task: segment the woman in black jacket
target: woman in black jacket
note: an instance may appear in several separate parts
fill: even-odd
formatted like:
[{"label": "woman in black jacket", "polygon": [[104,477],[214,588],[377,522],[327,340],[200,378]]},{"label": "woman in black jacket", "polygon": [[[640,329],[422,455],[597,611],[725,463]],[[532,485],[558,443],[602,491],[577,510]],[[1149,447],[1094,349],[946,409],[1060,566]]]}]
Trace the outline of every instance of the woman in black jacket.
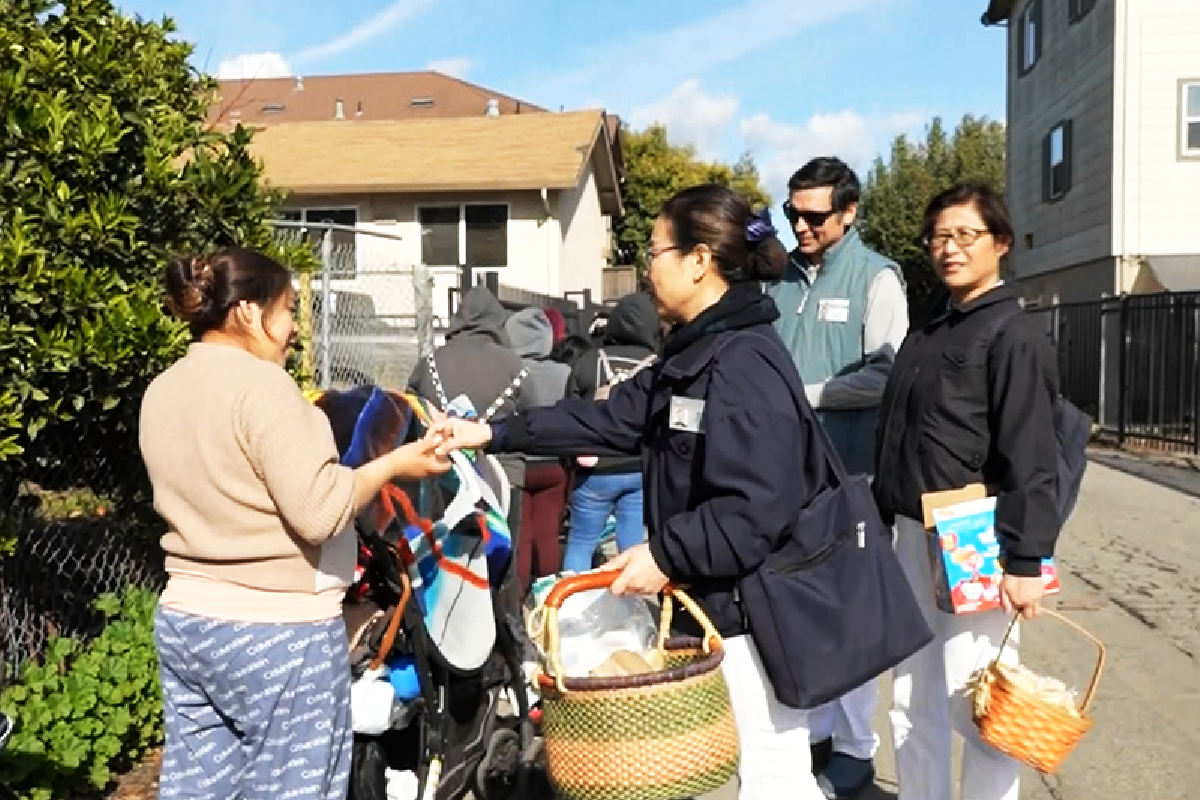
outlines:
[{"label": "woman in black jacket", "polygon": [[[1044,592],[1041,560],[1052,555],[1059,528],[1056,506],[1057,449],[1053,418],[1058,388],[1054,354],[1043,328],[1021,310],[1016,289],[1001,284],[1000,261],[1013,242],[1012,224],[1001,198],[985,186],[965,185],[949,190],[931,201],[924,218],[924,236],[933,263],[951,296],[941,312],[910,332],[896,358],[884,395],[877,433],[875,493],[884,516],[896,519],[898,553],[935,636],[932,643],[896,668],[892,724],[896,748],[900,800],[951,800],[951,728],[964,736],[961,796],[973,800],[1017,800],[1019,765],[983,742],[973,724],[965,688],[973,672],[994,658],[1013,610],[1034,617]],[[922,520],[921,498],[924,493],[958,488],[983,483],[996,498],[996,533],[1001,545],[1003,608],[957,616],[936,607],[932,561]],[[1015,658],[1015,648],[1008,648],[1005,657]]]},{"label": "woman in black jacket", "polygon": [[819,799],[823,797],[810,770],[807,713],[780,705],[765,675],[737,603],[736,588],[788,534],[804,505],[827,485],[826,462],[793,360],[771,326],[779,314],[759,283],[779,276],[787,257],[768,220],[753,215],[744,200],[727,188],[708,184],[687,189],[668,201],[655,224],[647,257],[649,278],[659,313],[676,324],[665,343],[661,361],[616,386],[605,403],[570,398],[551,408],[533,409],[490,427],[458,420],[444,423],[445,447],[476,447],[490,443],[491,449],[565,455],[641,455],[649,541],[622,553],[607,566],[621,572],[612,589],[618,593],[655,594],[669,581],[686,586],[725,637],[725,668],[741,741],[740,800]]}]

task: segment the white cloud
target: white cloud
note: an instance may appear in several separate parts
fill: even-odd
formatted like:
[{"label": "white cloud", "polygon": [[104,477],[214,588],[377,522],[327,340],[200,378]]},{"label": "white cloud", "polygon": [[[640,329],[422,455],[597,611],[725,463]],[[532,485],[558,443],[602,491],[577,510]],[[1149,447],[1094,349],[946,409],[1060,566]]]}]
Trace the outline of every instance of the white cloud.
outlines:
[{"label": "white cloud", "polygon": [[273,52],[246,54],[221,61],[217,70],[217,77],[224,80],[235,79],[265,79],[291,76],[292,72],[286,60],[281,54]]},{"label": "white cloud", "polygon": [[779,122],[762,112],[741,121],[740,128],[745,148],[755,156],[766,189],[776,197],[782,197],[788,179],[793,172],[813,157],[831,155],[839,157],[857,171],[862,179],[876,156],[882,152],[896,135],[915,131],[928,119],[927,115],[914,112],[878,117],[867,117],[851,109],[837,112],[816,114],[802,124],[795,125]]},{"label": "white cloud", "polygon": [[464,56],[459,56],[433,60],[427,65],[426,69],[442,73],[460,79],[465,79],[473,64],[472,60],[468,57]]},{"label": "white cloud", "polygon": [[685,144],[694,146],[701,157],[708,159],[715,158],[719,150],[721,141],[739,106],[738,98],[732,95],[712,95],[701,89],[698,80],[689,79],[677,86],[669,95],[655,103],[636,109],[630,114],[630,122],[636,128],[643,128],[656,122],[665,126],[670,140],[673,144]]},{"label": "white cloud", "polygon": [[870,7],[879,6],[896,0],[840,0],[834,3],[823,0],[744,0],[717,13],[663,31],[651,31],[616,42],[606,42],[585,50],[585,64],[578,69],[538,75],[531,83],[544,101],[556,106],[561,97],[602,90],[610,98],[647,102],[654,94],[714,67],[734,62],[794,38],[803,31]]},{"label": "white cloud", "polygon": [[374,16],[361,23],[348,32],[324,43],[308,48],[296,56],[294,60],[298,62],[307,62],[318,61],[345,53],[393,31],[405,22],[428,8],[435,0],[397,0]]}]

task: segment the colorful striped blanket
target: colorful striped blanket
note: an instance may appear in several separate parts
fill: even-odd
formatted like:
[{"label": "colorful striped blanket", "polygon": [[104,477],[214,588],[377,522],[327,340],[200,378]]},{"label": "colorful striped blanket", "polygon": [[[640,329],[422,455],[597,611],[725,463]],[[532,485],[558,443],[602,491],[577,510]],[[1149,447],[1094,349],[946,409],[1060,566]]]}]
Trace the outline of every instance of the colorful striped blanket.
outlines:
[{"label": "colorful striped blanket", "polygon": [[[483,666],[494,647],[496,635],[493,595],[508,568],[514,543],[506,521],[509,489],[503,473],[493,456],[453,453],[453,470],[436,479],[389,483],[357,519],[360,533],[377,534],[396,545],[412,583],[413,597],[421,612],[435,655],[448,667],[460,672],[473,672]],[[431,421],[430,404],[415,395],[392,392],[373,386],[348,390],[313,393],[310,397],[330,418],[343,464],[355,468],[395,448],[423,437]]]}]

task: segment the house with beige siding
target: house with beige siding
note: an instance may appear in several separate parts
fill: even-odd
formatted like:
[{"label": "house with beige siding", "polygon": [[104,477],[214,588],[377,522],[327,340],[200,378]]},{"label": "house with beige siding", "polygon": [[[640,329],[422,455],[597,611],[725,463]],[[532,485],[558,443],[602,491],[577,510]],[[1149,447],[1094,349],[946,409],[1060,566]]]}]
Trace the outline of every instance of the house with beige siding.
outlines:
[{"label": "house with beige siding", "polygon": [[1133,292],[1200,290],[1200,2],[1196,0],[989,0],[982,23],[1003,28],[1007,36],[1008,197],[1017,233],[1009,264],[1031,303],[1049,304]]},{"label": "house with beige siding", "polygon": [[[257,130],[250,148],[263,164],[265,182],[286,192],[286,216],[307,223],[331,222],[357,229],[357,234],[340,233],[342,247],[352,255],[338,267],[337,289],[372,294],[369,273],[380,263],[427,266],[435,279],[434,313],[444,321],[449,312],[449,289],[459,286],[464,267],[469,267],[475,284],[493,275],[506,286],[552,296],[587,290],[598,301],[603,291],[603,271],[612,257],[612,220],[622,212],[619,177],[608,116],[601,110],[569,112],[503,113],[400,119],[334,119],[270,123]],[[387,297],[374,298],[379,312],[387,314]]]}]

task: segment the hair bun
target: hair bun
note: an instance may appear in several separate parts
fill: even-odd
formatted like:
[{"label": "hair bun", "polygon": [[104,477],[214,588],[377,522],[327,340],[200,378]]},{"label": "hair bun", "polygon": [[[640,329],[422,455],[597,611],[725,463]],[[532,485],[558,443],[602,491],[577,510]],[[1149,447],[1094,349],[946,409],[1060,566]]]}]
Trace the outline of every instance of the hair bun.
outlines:
[{"label": "hair bun", "polygon": [[212,307],[213,269],[208,260],[200,256],[176,258],[168,266],[166,280],[166,304],[168,309],[176,318],[189,323],[204,319],[210,312]]}]

